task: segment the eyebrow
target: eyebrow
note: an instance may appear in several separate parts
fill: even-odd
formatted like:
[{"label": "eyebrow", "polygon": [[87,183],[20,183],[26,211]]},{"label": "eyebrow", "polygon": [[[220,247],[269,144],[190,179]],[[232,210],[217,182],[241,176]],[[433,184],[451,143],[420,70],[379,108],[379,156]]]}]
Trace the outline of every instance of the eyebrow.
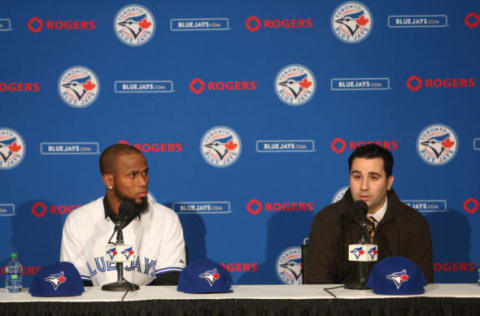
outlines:
[{"label": "eyebrow", "polygon": [[[380,173],[374,172],[368,172],[369,175],[375,175],[381,177],[382,175]],[[362,173],[358,170],[353,170],[352,169],[351,174],[357,173],[361,173],[360,174]]]}]

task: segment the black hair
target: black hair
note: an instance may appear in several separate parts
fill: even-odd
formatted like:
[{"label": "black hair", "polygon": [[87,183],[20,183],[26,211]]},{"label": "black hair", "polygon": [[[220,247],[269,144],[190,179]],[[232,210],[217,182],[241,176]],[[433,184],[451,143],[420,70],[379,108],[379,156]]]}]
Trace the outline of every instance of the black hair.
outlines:
[{"label": "black hair", "polygon": [[390,151],[376,144],[373,143],[357,147],[348,159],[349,169],[351,172],[351,168],[354,158],[364,158],[368,159],[377,158],[382,158],[384,163],[384,170],[387,178],[391,176],[392,174],[394,162],[393,157]]},{"label": "black hair", "polygon": [[106,148],[102,153],[99,160],[100,170],[101,174],[109,173],[113,172],[113,167],[116,160],[121,154],[139,154],[143,155],[141,151],[134,147],[126,144],[115,144]]}]

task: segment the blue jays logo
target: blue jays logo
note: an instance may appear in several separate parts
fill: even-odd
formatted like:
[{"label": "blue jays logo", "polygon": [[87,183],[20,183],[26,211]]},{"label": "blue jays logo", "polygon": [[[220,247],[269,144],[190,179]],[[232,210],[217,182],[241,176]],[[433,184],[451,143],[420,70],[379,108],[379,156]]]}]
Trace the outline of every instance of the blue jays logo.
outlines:
[{"label": "blue jays logo", "polygon": [[107,254],[110,258],[112,261],[117,254],[117,251],[115,247],[113,247],[108,249],[107,250],[106,252]]},{"label": "blue jays logo", "polygon": [[332,199],[332,203],[335,203],[341,200],[346,192],[349,188],[349,186],[345,186],[341,188],[335,193],[335,194]]},{"label": "blue jays logo", "polygon": [[207,131],[203,136],[200,144],[202,156],[206,162],[215,167],[227,167],[234,163],[239,158],[241,151],[241,144],[240,139],[235,131],[229,127],[217,126]]},{"label": "blue jays logo", "polygon": [[364,4],[357,2],[347,2],[337,7],[332,16],[331,21],[331,27],[333,32],[338,39],[347,43],[357,43],[365,39],[369,34],[372,28],[373,23],[373,19],[368,9]]},{"label": "blue jays logo", "polygon": [[435,166],[444,165],[454,158],[458,149],[458,140],[454,131],[448,126],[441,124],[433,124],[423,129],[420,133],[417,139],[417,151],[420,157],[427,163]]},{"label": "blue jays logo", "polygon": [[207,280],[211,288],[213,286],[214,282],[220,278],[220,274],[219,274],[217,269],[215,268],[216,269],[206,271],[203,273],[199,275],[199,277],[204,279]]},{"label": "blue jays logo", "polygon": [[87,68],[82,66],[74,66],[64,71],[60,77],[58,84],[58,91],[61,98],[68,105],[77,108],[83,108],[92,104],[98,96],[100,88],[98,79],[94,72]]},{"label": "blue jays logo", "polygon": [[409,276],[406,269],[403,269],[403,270],[399,272],[395,272],[386,276],[386,278],[392,281],[395,285],[398,291],[403,284],[409,280]]},{"label": "blue jays logo", "polygon": [[300,247],[293,247],[286,249],[281,253],[277,259],[276,264],[276,269],[277,275],[280,280],[286,284],[302,284],[302,265],[301,260],[302,260]]},{"label": "blue jays logo", "polygon": [[355,257],[358,260],[360,256],[361,256],[366,252],[363,249],[363,247],[357,247],[350,251]]},{"label": "blue jays logo", "polygon": [[316,87],[316,82],[313,73],[306,67],[301,65],[293,64],[294,65],[289,65],[281,69],[276,76],[274,84],[276,93],[282,102],[288,105],[297,106],[307,103],[314,95]]},{"label": "blue jays logo", "polygon": [[134,251],[132,247],[131,247],[124,249],[122,252],[121,251],[122,255],[124,255],[127,260],[134,254]]},{"label": "blue jays logo", "polygon": [[55,291],[57,290],[60,285],[64,284],[67,280],[68,279],[64,276],[64,272],[62,270],[60,273],[52,274],[45,278],[44,280],[52,285]]},{"label": "blue jays logo", "polygon": [[155,21],[153,16],[148,9],[139,5],[128,5],[119,10],[114,19],[114,30],[118,38],[125,44],[131,46],[140,46],[146,44],[153,36],[155,29]]},{"label": "blue jays logo", "polygon": [[369,254],[372,260],[377,256],[378,252],[377,247],[372,247],[372,248],[368,250],[368,254]]},{"label": "blue jays logo", "polygon": [[22,138],[19,133],[11,129],[7,128],[0,128],[0,169],[10,169],[14,168],[20,164],[23,159],[25,155],[25,144]]}]

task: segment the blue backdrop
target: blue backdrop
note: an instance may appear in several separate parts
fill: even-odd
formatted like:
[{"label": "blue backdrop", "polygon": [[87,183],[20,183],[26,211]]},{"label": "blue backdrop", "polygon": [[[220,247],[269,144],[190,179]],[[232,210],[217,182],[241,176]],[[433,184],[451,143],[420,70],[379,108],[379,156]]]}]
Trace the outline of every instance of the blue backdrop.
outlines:
[{"label": "blue backdrop", "polygon": [[420,0],[344,2],[338,1],[188,1],[34,1],[1,1],[0,6],[0,232],[1,265],[5,265],[10,252],[19,252],[27,287],[37,269],[58,259],[63,221],[75,208],[105,194],[98,166],[99,153],[112,143],[127,142],[143,150],[151,168],[150,193],[157,201],[168,205],[180,214],[191,260],[208,257],[225,265],[236,284],[298,283],[299,246],[308,235],[314,215],[340,195],[348,182],[347,158],[355,147],[373,141],[392,150],[395,160],[393,187],[401,199],[421,211],[429,222],[434,242],[434,266],[436,282],[474,282],[480,253],[478,208],[480,199],[479,174],[480,142],[479,71],[480,7],[475,0],[457,2]]}]

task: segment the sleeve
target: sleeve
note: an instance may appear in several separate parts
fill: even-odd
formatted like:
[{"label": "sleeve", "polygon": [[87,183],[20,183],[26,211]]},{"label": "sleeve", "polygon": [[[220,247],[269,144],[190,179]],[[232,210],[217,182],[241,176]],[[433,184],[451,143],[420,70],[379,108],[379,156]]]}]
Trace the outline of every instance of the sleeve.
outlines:
[{"label": "sleeve", "polygon": [[63,229],[61,245],[60,257],[60,261],[67,261],[72,263],[78,270],[82,280],[91,280],[90,274],[87,265],[87,261],[84,256],[84,250],[80,241],[80,236],[77,228],[77,224],[71,216],[68,216],[65,222]]},{"label": "sleeve", "polygon": [[304,276],[306,284],[332,284],[337,282],[335,280],[337,273],[335,253],[336,255],[336,240],[335,236],[332,232],[332,227],[338,224],[324,213],[324,209],[316,215],[311,228],[308,249],[308,254],[306,264],[307,275]]},{"label": "sleeve", "polygon": [[161,240],[158,240],[160,246],[158,249],[157,263],[155,267],[155,275],[157,275],[168,272],[181,272],[186,265],[185,243],[181,224],[177,214],[173,213],[169,219],[170,225],[166,225],[163,234],[159,234]]},{"label": "sleeve", "polygon": [[418,218],[412,220],[412,222],[418,223],[414,225],[410,225],[410,230],[407,236],[409,238],[407,250],[407,257],[419,265],[423,272],[426,280],[429,284],[434,282],[433,264],[433,259],[432,240],[428,223],[424,216],[419,213],[414,215]]}]

